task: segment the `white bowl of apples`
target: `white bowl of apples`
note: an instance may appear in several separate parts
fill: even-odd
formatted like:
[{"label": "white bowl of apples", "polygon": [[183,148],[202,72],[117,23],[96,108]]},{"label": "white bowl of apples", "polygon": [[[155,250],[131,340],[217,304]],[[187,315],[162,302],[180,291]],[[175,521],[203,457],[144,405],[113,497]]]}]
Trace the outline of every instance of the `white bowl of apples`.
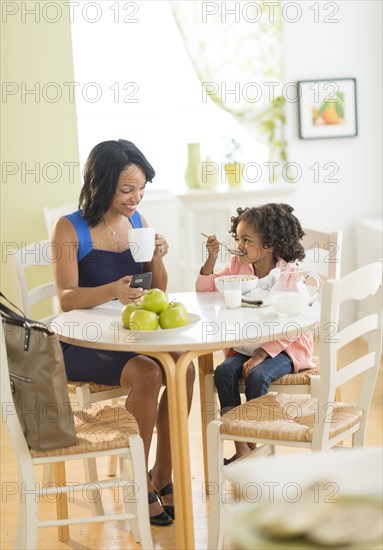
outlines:
[{"label": "white bowl of apples", "polygon": [[221,276],[214,279],[214,281],[217,291],[222,294],[224,293],[224,280],[235,281],[241,281],[241,290],[243,295],[253,290],[257,287],[258,281],[258,277],[255,275],[243,275],[239,274],[237,275],[233,275]]},{"label": "white bowl of apples", "polygon": [[154,334],[172,331],[175,332],[182,332],[188,329],[200,320],[200,316],[187,311],[186,307],[181,302],[175,301],[169,302],[167,294],[161,290],[153,288],[147,291],[137,303],[132,302],[125,305],[121,312],[121,323],[124,329],[141,334]]}]

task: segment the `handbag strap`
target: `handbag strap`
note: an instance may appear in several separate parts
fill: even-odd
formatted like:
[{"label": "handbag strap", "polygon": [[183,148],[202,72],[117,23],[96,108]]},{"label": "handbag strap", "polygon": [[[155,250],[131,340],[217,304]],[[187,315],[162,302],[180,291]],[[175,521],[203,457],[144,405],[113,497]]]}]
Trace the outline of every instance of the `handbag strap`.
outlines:
[{"label": "handbag strap", "polygon": [[7,316],[16,320],[23,321],[27,319],[23,311],[17,306],[13,303],[0,291],[0,297],[4,299],[12,306],[20,312],[22,316],[12,310],[0,302],[0,311],[6,314]]},{"label": "handbag strap", "polygon": [[23,326],[25,330],[24,343],[24,351],[28,351],[31,331],[32,329],[36,329],[41,330],[45,332],[50,335],[54,333],[50,327],[39,321],[35,321],[27,318],[20,308],[19,308],[14,304],[0,291],[0,297],[4,299],[8,302],[14,307],[19,310],[22,316],[17,313],[4,304],[0,302],[0,309],[1,317],[3,317],[3,321],[9,320],[13,321],[17,324]]}]

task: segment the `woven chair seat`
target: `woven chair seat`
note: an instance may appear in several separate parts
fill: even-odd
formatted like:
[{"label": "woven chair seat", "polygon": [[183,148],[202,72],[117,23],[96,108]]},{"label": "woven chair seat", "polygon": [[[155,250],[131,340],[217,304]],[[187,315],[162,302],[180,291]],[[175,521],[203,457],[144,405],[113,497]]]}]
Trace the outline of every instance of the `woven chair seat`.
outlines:
[{"label": "woven chair seat", "polygon": [[319,375],[319,368],[314,368],[306,370],[296,373],[290,374],[285,375],[278,379],[273,382],[273,385],[310,385],[310,380],[312,375]]},{"label": "woven chair seat", "polygon": [[77,381],[67,380],[68,390],[71,393],[76,393],[76,388],[85,385],[85,384],[89,386],[89,389],[90,393],[97,393],[103,391],[109,391],[113,389],[117,389],[121,387],[119,386],[112,386],[94,383],[94,382],[81,381]]},{"label": "woven chair seat", "polygon": [[[320,374],[319,368],[316,368],[304,370],[297,373],[287,374],[276,380],[272,382],[272,385],[310,385],[311,381],[311,376]],[[239,382],[240,385],[244,385],[245,383],[242,377]]]},{"label": "woven chair seat", "polygon": [[[275,394],[269,393],[238,406],[222,416],[221,433],[235,436],[252,437],[257,437],[262,439],[304,442],[311,442],[318,409],[318,399],[314,398],[307,394]],[[330,437],[334,437],[358,423],[363,415],[363,411],[355,406],[338,402],[333,402],[327,412],[327,421],[331,422],[330,431]]]},{"label": "woven chair seat", "polygon": [[107,406],[101,408],[93,408],[89,411],[74,411],[74,420],[77,436],[77,444],[72,446],[42,451],[38,451],[30,449],[31,456],[34,458],[50,456],[60,456],[114,449],[119,448],[125,448],[129,446],[129,436],[139,434],[139,429],[136,421],[132,414],[122,407],[118,406],[111,407]]}]

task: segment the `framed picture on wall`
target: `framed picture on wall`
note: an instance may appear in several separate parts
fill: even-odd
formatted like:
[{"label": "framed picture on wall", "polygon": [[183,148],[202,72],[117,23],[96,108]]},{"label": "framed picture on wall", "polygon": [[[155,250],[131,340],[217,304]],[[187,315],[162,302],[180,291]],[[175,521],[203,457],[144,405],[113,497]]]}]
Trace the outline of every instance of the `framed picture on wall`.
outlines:
[{"label": "framed picture on wall", "polygon": [[298,91],[299,138],[304,139],[315,139],[353,137],[357,135],[357,115],[356,92],[356,78],[340,78],[338,79],[307,80],[297,81]]}]

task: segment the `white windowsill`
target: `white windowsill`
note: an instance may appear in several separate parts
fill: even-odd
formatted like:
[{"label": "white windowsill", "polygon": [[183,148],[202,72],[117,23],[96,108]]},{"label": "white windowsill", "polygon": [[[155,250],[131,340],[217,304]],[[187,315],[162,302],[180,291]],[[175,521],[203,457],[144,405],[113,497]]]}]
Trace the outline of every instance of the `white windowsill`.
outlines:
[{"label": "white windowsill", "polygon": [[263,184],[257,184],[253,186],[246,186],[234,188],[200,189],[188,189],[175,193],[172,191],[165,189],[154,189],[147,187],[145,195],[145,201],[162,201],[177,197],[184,201],[200,198],[206,200],[220,198],[236,198],[248,194],[255,194],[268,195],[284,193],[290,193],[296,190],[295,184],[291,183],[285,183],[281,184],[275,183],[267,183]]}]

